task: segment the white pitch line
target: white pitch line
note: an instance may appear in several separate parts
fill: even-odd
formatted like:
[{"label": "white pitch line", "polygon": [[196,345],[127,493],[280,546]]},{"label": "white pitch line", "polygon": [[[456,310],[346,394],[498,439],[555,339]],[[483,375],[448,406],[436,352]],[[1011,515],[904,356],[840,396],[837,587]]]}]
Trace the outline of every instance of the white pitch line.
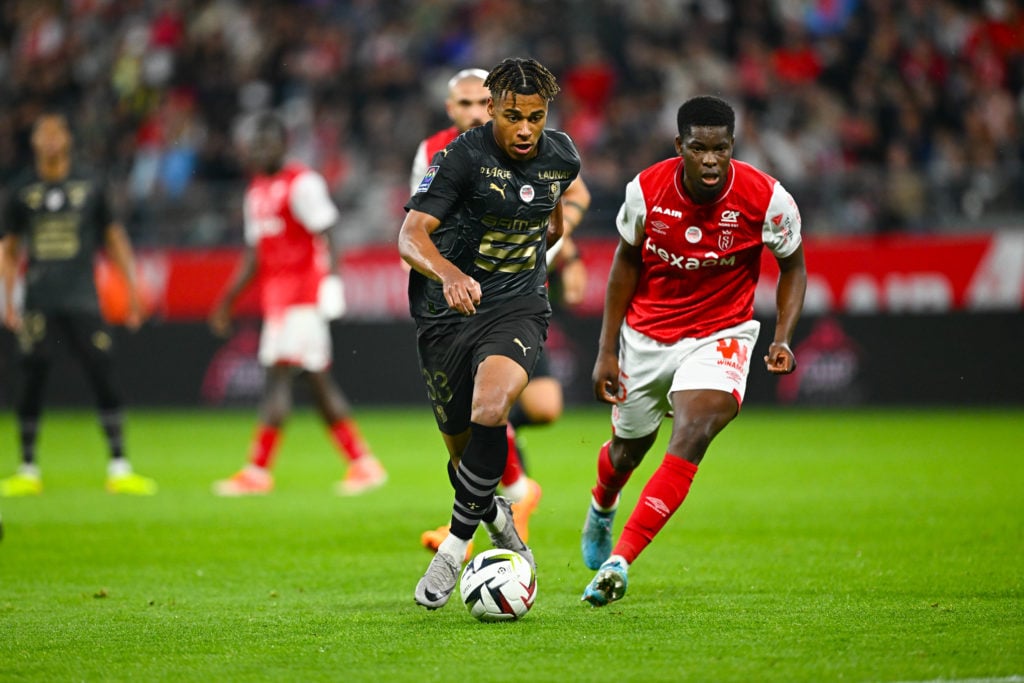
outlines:
[{"label": "white pitch line", "polygon": [[1024,683],[1024,676],[1016,675],[1006,677],[973,678],[959,679],[936,679],[917,681],[900,681],[895,683]]}]

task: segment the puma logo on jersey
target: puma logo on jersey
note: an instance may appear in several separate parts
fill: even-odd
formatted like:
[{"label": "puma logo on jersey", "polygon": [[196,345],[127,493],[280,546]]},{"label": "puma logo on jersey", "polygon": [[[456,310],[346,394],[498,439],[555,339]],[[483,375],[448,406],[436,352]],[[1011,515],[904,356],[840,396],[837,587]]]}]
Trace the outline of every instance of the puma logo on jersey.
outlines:
[{"label": "puma logo on jersey", "polygon": [[513,341],[516,344],[521,348],[525,356],[527,355],[527,351],[533,347],[525,346],[519,338],[514,338]]},{"label": "puma logo on jersey", "polygon": [[504,184],[500,187],[495,183],[491,181],[489,188],[494,190],[499,193],[502,197],[502,199],[505,199],[505,188]]}]

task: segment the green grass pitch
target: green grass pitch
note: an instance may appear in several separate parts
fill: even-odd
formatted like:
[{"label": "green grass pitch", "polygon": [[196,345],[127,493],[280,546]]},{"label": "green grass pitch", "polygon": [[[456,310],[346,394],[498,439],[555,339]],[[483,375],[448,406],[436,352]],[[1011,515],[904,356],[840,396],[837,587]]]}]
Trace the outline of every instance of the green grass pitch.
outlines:
[{"label": "green grass pitch", "polygon": [[[157,478],[162,490],[153,498],[112,497],[103,491],[104,448],[91,412],[53,411],[44,418],[39,450],[46,490],[38,499],[0,499],[5,535],[0,545],[0,680],[171,681],[852,681],[1021,680],[1024,668],[1024,413],[1019,410],[789,410],[749,407],[712,445],[685,505],[632,568],[626,599],[599,610],[578,600],[592,573],[582,565],[578,544],[598,447],[608,434],[606,410],[572,407],[557,425],[525,432],[529,468],[545,489],[530,537],[539,565],[537,603],[523,621],[500,624],[478,624],[455,599],[444,609],[429,613],[413,604],[413,587],[430,559],[418,542],[420,531],[446,522],[451,502],[440,439],[427,409],[365,409],[357,413],[364,434],[391,473],[388,486],[362,497],[342,500],[331,491],[343,468],[318,421],[303,407],[290,421],[277,459],[277,491],[260,499],[218,499],[209,485],[243,464],[256,412],[129,412],[127,442],[137,470]],[[3,477],[16,466],[15,422],[9,412],[0,421]],[[665,443],[668,429],[624,493],[623,510],[630,510]],[[481,530],[476,549],[489,547]]]}]

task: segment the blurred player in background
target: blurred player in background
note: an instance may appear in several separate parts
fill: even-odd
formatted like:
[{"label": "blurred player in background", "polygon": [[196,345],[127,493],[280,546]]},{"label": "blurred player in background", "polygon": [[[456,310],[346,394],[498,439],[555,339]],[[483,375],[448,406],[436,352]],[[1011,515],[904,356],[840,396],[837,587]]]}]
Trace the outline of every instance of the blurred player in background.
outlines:
[{"label": "blurred player in background", "polygon": [[417,603],[431,610],[445,605],[455,587],[471,539],[482,521],[495,547],[518,551],[533,565],[533,555],[516,530],[510,500],[495,495],[508,459],[507,425],[509,412],[528,382],[547,334],[550,306],[547,295],[545,250],[560,238],[563,230],[561,195],[580,172],[579,152],[566,134],[545,128],[549,105],[559,89],[553,74],[531,59],[506,59],[490,72],[483,85],[493,96],[488,105],[488,122],[466,131],[433,160],[406,206],[408,213],[399,234],[399,254],[413,268],[409,282],[410,310],[416,322],[419,362],[437,423],[449,452],[448,474],[455,493],[449,530],[413,593]]},{"label": "blurred player in background", "polygon": [[[597,478],[582,535],[584,564],[598,571],[581,598],[597,607],[624,597],[628,568],[683,503],[702,459],[713,438],[739,413],[760,324],[752,313],[763,248],[769,248],[779,266],[776,330],[764,361],[770,374],[790,374],[797,365],[790,344],[803,305],[806,277],[799,210],[789,193],[774,179],[750,165],[732,159],[736,115],[730,105],[717,97],[699,96],[686,101],[677,112],[676,156],[642,170],[626,187],[625,198],[616,220],[620,238],[610,273],[593,381],[596,398],[612,405],[612,438],[599,449]],[[616,545],[612,548],[612,525],[621,490],[655,441],[663,416],[673,413],[672,431],[665,457],[645,485]]]},{"label": "blurred player in background", "polygon": [[[3,218],[7,234],[3,241],[4,324],[17,334],[23,383],[16,407],[22,462],[17,474],[0,481],[0,493],[6,496],[36,495],[42,492],[42,481],[35,452],[52,354],[64,345],[82,365],[96,398],[101,426],[106,439],[110,457],[105,488],[112,493],[151,495],[158,489],[153,480],[134,473],[124,453],[122,400],[114,382],[112,360],[112,336],[101,315],[94,276],[94,258],[101,248],[121,273],[128,287],[128,308],[125,324],[134,331],[143,322],[132,248],[124,228],[113,217],[107,200],[105,183],[72,163],[72,133],[63,114],[46,112],[36,120],[30,137],[36,164],[11,186]],[[14,292],[23,244],[27,254],[24,311],[17,311]]]},{"label": "blurred player in background", "polygon": [[[522,539],[527,542],[529,535],[529,520],[541,497],[542,490],[538,482],[527,476],[516,431],[522,426],[550,424],[559,418],[563,409],[562,384],[552,375],[547,354],[542,350],[528,384],[513,407],[509,416],[507,433],[509,456],[501,481],[502,494],[512,501],[516,526]],[[432,159],[462,133],[490,121],[488,106],[491,92],[483,85],[489,73],[481,68],[460,70],[449,80],[446,111],[453,124],[421,141],[415,154],[410,181],[410,191],[413,195],[423,178]],[[583,217],[590,203],[590,194],[581,177],[577,177],[562,196],[564,232],[562,238],[548,253],[547,264],[559,270],[564,301],[572,306],[582,301],[586,280],[586,272],[577,247],[570,236]],[[434,552],[450,531],[448,525],[422,532],[421,543]],[[466,556],[473,550],[470,543]]]},{"label": "blurred player in background", "polygon": [[214,493],[225,496],[264,494],[273,490],[273,479],[270,472],[284,424],[292,408],[292,383],[301,372],[308,380],[318,410],[340,452],[348,461],[348,470],[335,489],[339,495],[357,495],[386,483],[387,473],[368,448],[350,414],[350,405],[331,375],[332,347],[328,320],[343,315],[344,297],[331,235],[339,215],[321,175],[298,163],[286,163],[287,133],[282,121],[270,113],[257,117],[245,153],[255,175],[246,193],[244,206],[246,249],[239,265],[210,316],[210,326],[217,335],[226,335],[230,328],[231,310],[238,297],[255,278],[260,279],[263,320],[258,359],[266,369],[265,386],[259,409],[259,425],[253,440],[247,466],[230,478],[214,483]]}]

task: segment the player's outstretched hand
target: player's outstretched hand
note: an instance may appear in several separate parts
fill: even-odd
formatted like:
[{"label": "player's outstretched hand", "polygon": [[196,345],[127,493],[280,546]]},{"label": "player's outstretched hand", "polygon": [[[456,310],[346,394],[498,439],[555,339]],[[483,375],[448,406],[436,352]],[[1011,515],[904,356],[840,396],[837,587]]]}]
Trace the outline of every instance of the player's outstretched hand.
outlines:
[{"label": "player's outstretched hand", "polygon": [[133,291],[130,296],[129,307],[125,321],[125,325],[130,331],[135,332],[139,330],[143,322],[144,318],[142,304],[137,292]]},{"label": "player's outstretched hand", "polygon": [[230,333],[231,326],[230,311],[226,306],[218,305],[211,313],[208,320],[209,327],[216,336],[225,337]]},{"label": "player's outstretched hand", "polygon": [[594,388],[595,398],[603,403],[616,404],[621,401],[619,379],[619,366],[617,354],[610,352],[598,352],[592,376]]},{"label": "player's outstretched hand", "polygon": [[4,324],[10,331],[17,332],[22,328],[22,319],[20,313],[14,307],[10,307],[5,313],[4,318]]},{"label": "player's outstretched hand", "polygon": [[770,373],[780,375],[792,373],[796,369],[797,363],[794,355],[788,344],[777,342],[773,342],[769,348],[768,354],[764,358],[767,369]]}]

